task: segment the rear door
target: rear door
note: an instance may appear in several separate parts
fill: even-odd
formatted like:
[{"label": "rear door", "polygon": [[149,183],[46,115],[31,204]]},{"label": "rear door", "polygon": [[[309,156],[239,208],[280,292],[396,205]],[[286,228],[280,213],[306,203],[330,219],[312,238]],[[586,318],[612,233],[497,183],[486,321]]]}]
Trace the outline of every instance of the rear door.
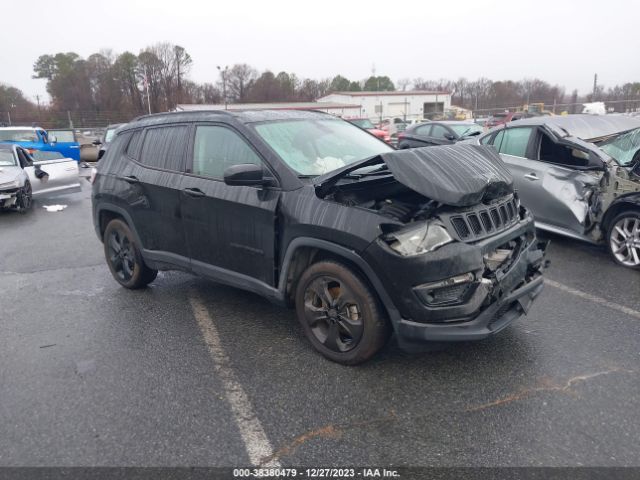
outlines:
[{"label": "rear door", "polygon": [[174,124],[151,127],[133,132],[125,152],[130,161],[124,162],[121,171],[116,172],[119,196],[124,199],[127,209],[133,220],[144,249],[171,255],[172,262],[188,268],[188,256],[180,207],[180,190],[183,179],[190,127],[186,124]]},{"label": "rear door", "polygon": [[548,217],[544,208],[541,207],[540,196],[544,194],[542,190],[542,183],[547,167],[544,163],[527,158],[533,144],[535,127],[502,128],[489,142],[498,150],[502,159],[507,165],[513,177],[515,187],[523,204],[533,213],[536,220],[542,220]]},{"label": "rear door", "polygon": [[232,165],[253,163],[262,166],[268,173],[268,167],[258,153],[238,131],[225,124],[198,124],[194,130],[190,158],[190,171],[187,175],[181,193],[181,208],[187,242],[193,271],[205,274],[230,272],[251,277],[272,286],[274,282],[276,223],[276,210],[280,194],[279,188],[256,186],[229,186],[224,183],[223,176],[225,169]]}]

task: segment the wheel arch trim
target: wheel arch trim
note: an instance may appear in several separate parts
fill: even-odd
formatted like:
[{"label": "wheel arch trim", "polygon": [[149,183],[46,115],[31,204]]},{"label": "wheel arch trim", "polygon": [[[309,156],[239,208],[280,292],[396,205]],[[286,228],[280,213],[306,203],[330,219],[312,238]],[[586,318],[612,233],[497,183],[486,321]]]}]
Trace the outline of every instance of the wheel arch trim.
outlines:
[{"label": "wheel arch trim", "polygon": [[355,251],[346,247],[324,240],[308,237],[297,237],[288,244],[281,266],[278,284],[278,290],[284,299],[286,295],[287,280],[291,264],[295,254],[299,249],[308,247],[329,252],[350,262],[356,265],[366,277],[386,310],[395,329],[397,323],[401,320],[401,316],[383,285],[378,276],[367,262]]}]

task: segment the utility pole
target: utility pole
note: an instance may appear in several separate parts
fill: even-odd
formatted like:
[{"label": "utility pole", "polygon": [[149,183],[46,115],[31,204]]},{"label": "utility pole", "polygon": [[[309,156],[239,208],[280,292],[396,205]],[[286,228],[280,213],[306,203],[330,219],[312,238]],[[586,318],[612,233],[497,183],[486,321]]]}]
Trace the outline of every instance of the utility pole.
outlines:
[{"label": "utility pole", "polygon": [[596,101],[597,87],[597,73],[594,74],[593,92],[592,97],[592,101]]},{"label": "utility pole", "polygon": [[222,77],[223,85],[223,97],[224,107],[226,111],[227,109],[227,103],[226,84],[226,74],[229,66],[225,66],[222,70],[220,66],[217,66],[217,68],[220,73]]},{"label": "utility pole", "polygon": [[148,109],[148,113],[151,114],[150,96],[149,87],[149,83],[148,79],[146,66],[145,65],[144,74],[144,85],[146,89],[147,97]]}]

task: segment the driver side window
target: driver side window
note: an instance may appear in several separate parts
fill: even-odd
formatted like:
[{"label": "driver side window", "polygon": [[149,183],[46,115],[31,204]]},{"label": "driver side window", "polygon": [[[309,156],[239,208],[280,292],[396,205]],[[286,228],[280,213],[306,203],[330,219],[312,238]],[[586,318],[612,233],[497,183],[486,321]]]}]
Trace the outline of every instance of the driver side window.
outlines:
[{"label": "driver side window", "polygon": [[242,137],[232,130],[226,127],[209,125],[201,125],[196,128],[195,140],[193,152],[193,161],[192,174],[222,179],[227,168],[234,165],[243,164],[249,164],[262,165],[262,161]]},{"label": "driver side window", "polygon": [[539,152],[539,160],[544,162],[556,164],[569,167],[587,167],[589,164],[589,155],[585,152],[565,146],[554,142],[545,134],[541,134],[541,138]]}]

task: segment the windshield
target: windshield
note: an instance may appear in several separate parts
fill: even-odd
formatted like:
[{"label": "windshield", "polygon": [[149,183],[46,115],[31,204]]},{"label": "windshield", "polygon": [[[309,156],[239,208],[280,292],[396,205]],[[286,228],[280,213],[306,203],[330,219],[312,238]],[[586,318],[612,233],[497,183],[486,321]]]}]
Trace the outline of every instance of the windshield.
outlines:
[{"label": "windshield", "polygon": [[291,120],[262,123],[255,126],[256,131],[284,162],[302,176],[317,176],[370,157],[393,150],[390,146],[347,122],[335,119],[320,119],[318,120]]},{"label": "windshield", "polygon": [[483,133],[483,128],[476,124],[460,124],[456,125],[450,124],[449,127],[459,136],[468,136]]},{"label": "windshield", "polygon": [[628,166],[632,164],[635,156],[640,148],[640,128],[624,133],[600,145],[600,148],[603,150],[618,162],[621,166]]},{"label": "windshield", "polygon": [[16,166],[17,164],[14,156],[12,151],[8,150],[0,150],[0,166]]},{"label": "windshield", "polygon": [[38,136],[34,130],[13,130],[0,130],[0,141],[28,142],[39,142]]},{"label": "windshield", "polygon": [[39,162],[42,161],[61,159],[65,158],[60,152],[50,151],[46,151],[34,150],[31,155],[35,161]]},{"label": "windshield", "polygon": [[372,122],[368,119],[352,119],[354,120],[349,120],[350,122],[359,127],[365,129],[374,129],[375,127]]},{"label": "windshield", "polygon": [[57,142],[65,142],[63,143],[71,142],[75,142],[75,137],[73,131],[69,130],[49,130],[48,133],[49,136],[55,135]]}]

